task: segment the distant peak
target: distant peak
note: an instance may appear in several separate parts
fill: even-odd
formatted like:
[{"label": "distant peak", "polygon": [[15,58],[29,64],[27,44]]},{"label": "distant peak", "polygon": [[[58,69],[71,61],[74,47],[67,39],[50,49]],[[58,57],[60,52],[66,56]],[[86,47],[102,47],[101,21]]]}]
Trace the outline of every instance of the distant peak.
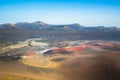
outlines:
[{"label": "distant peak", "polygon": [[84,26],[78,23],[73,23],[72,25],[83,27]]},{"label": "distant peak", "polygon": [[41,21],[35,21],[37,22],[33,22],[33,23],[42,25],[46,25],[47,24]]},{"label": "distant peak", "polygon": [[4,25],[12,27],[16,27],[17,26],[11,23],[8,23],[4,24]]},{"label": "distant peak", "polygon": [[37,22],[33,22],[36,23],[45,23],[41,21],[35,21]]},{"label": "distant peak", "polygon": [[97,26],[100,28],[105,28],[105,26]]}]

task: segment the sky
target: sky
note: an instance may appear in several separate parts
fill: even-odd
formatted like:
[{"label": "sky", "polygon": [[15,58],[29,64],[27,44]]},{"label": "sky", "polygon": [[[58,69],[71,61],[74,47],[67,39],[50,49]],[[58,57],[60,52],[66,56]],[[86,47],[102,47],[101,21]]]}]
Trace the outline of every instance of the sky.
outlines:
[{"label": "sky", "polygon": [[120,0],[0,0],[0,24],[9,23],[25,22],[29,22],[42,21],[49,24],[67,24],[78,23],[85,26],[115,26],[120,27]]}]

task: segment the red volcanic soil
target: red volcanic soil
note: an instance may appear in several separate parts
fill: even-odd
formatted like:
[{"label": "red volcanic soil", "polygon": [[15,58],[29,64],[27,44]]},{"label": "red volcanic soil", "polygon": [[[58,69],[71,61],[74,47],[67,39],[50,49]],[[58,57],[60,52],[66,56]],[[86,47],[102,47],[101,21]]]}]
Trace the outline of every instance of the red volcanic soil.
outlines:
[{"label": "red volcanic soil", "polygon": [[74,52],[83,50],[87,47],[83,45],[84,46],[75,46],[66,48],[67,51],[71,51]]},{"label": "red volcanic soil", "polygon": [[53,52],[57,53],[66,51],[71,52],[75,52],[83,50],[87,47],[85,46],[75,46],[71,47],[65,47],[61,48],[53,49]]},{"label": "red volcanic soil", "polygon": [[48,55],[46,54],[50,55],[48,54],[57,54],[58,53],[65,54],[63,53],[67,54],[68,53],[69,54],[79,52],[89,48],[90,49],[91,49],[95,50],[93,49],[98,50],[107,50],[116,51],[120,51],[119,44],[118,46],[109,44],[102,42],[97,43],[91,42],[88,43],[83,45],[74,46],[66,47],[52,49],[48,51],[47,50],[44,54]]},{"label": "red volcanic soil", "polygon": [[36,58],[37,56],[35,52],[33,51],[27,51],[23,56],[27,58]]},{"label": "red volcanic soil", "polygon": [[57,48],[52,50],[54,54],[55,53],[63,52],[67,51],[65,48]]},{"label": "red volcanic soil", "polygon": [[77,52],[84,50],[87,46],[83,45],[79,45],[81,46],[75,46],[69,47],[57,48],[50,50],[44,53],[44,54],[48,54],[49,56],[49,54],[62,53],[69,53],[74,52],[72,53]]}]

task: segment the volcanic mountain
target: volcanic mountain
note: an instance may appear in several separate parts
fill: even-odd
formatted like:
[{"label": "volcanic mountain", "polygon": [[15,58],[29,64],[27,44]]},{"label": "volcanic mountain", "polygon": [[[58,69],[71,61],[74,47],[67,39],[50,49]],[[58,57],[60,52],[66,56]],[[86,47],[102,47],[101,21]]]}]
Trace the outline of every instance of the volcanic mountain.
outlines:
[{"label": "volcanic mountain", "polygon": [[81,25],[77,23],[70,24],[58,25],[54,25],[45,23],[41,21],[38,21],[30,23],[28,22],[19,22],[15,24],[10,23],[2,24],[0,25],[0,29],[7,29],[16,28],[26,30],[31,30],[29,29],[34,30],[39,30],[43,29],[48,30],[58,30],[56,29],[62,30],[60,29],[65,30],[82,31],[107,31],[105,32],[110,31],[120,31],[120,29],[116,27],[106,27],[102,26],[92,27],[86,27]]},{"label": "volcanic mountain", "polygon": [[[21,36],[21,40],[23,38],[34,38],[43,36],[49,38],[56,39],[54,38],[66,39],[64,38],[75,39],[95,39],[104,40],[102,39],[107,40],[105,39],[114,40],[120,40],[120,28],[114,27],[107,27],[101,26],[93,27],[89,27],[83,26],[77,23],[71,24],[58,25],[48,24],[41,21],[36,21],[38,22],[31,22],[33,23],[25,22],[19,22],[15,24],[10,23],[2,24],[0,26],[0,34],[1,34],[0,38],[3,39],[4,39],[9,40],[12,36],[16,38],[14,39],[19,39]],[[6,38],[5,36],[7,36],[8,39],[7,39]],[[3,35],[4,34],[4,37]],[[48,36],[50,37],[47,37]]]},{"label": "volcanic mountain", "polygon": [[[0,25],[0,28],[3,29],[12,28],[10,27],[15,27],[19,29],[25,29],[23,30],[27,29],[25,30],[29,29],[27,30],[32,29],[37,30],[46,29],[47,30],[52,29],[56,30],[54,29],[70,29],[77,30],[81,28],[82,27],[84,26],[81,25],[76,23],[72,24],[64,25],[53,25],[45,23],[41,21],[37,21],[35,22],[30,23],[28,22],[19,22],[15,24],[9,23],[4,24]],[[6,28],[6,27],[7,27],[8,28]]]}]

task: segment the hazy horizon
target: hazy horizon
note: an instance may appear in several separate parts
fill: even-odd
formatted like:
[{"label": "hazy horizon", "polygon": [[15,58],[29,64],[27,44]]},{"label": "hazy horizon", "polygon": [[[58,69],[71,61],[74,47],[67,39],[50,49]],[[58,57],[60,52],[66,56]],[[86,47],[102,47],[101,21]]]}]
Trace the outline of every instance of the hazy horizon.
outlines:
[{"label": "hazy horizon", "polygon": [[119,17],[120,11],[120,1],[118,0],[3,0],[5,1],[0,1],[0,8],[1,12],[0,13],[1,21],[0,19],[0,24],[9,23],[25,22],[29,22],[42,21],[49,24],[67,24],[78,23],[84,26],[115,26],[120,27],[120,22],[119,24],[120,15]]}]

